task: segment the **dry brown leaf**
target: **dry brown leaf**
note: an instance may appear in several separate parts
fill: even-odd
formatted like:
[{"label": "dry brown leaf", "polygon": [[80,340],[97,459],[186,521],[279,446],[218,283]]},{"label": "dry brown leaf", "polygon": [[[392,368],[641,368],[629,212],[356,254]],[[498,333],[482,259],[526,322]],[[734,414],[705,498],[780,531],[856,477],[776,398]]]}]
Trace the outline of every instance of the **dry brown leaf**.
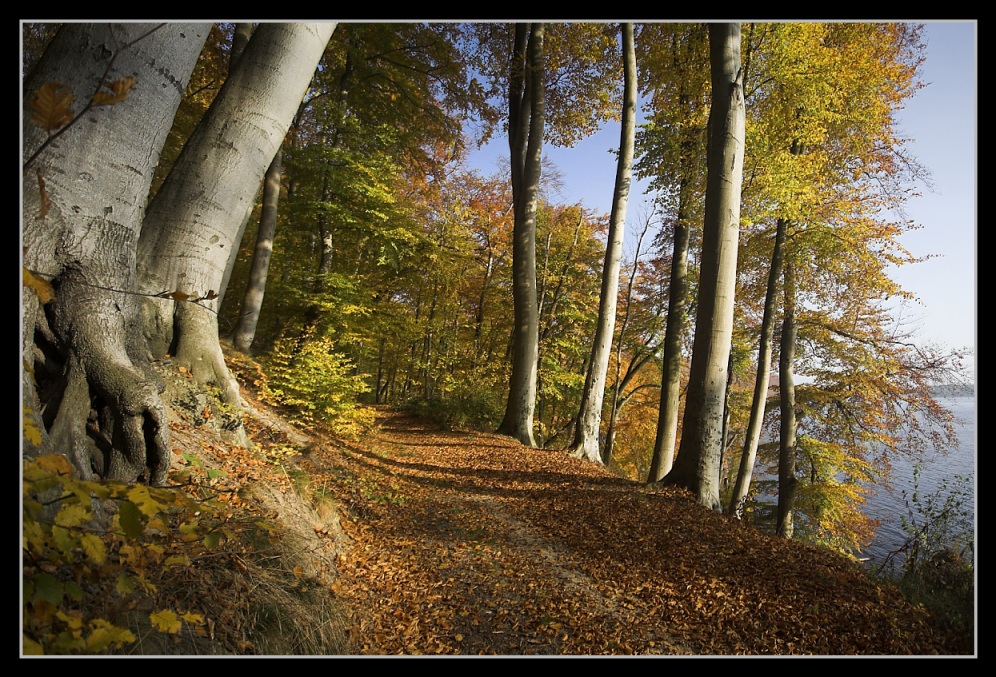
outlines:
[{"label": "dry brown leaf", "polygon": [[30,118],[33,123],[48,131],[56,131],[70,122],[74,115],[72,108],[75,98],[72,89],[65,85],[55,82],[48,82],[43,85],[33,92],[28,103],[31,114]]},{"label": "dry brown leaf", "polygon": [[115,81],[104,85],[109,91],[99,91],[94,95],[92,100],[95,105],[112,105],[124,101],[128,96],[133,87],[137,82],[137,78],[133,76],[124,76]]}]

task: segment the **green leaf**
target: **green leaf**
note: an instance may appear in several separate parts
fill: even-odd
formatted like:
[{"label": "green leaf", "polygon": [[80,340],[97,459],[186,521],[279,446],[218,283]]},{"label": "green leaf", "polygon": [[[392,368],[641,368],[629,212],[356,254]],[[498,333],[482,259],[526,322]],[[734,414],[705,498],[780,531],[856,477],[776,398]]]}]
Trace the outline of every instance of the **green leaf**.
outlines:
[{"label": "green leaf", "polygon": [[64,586],[66,596],[77,603],[83,599],[83,591],[74,581],[67,581]]},{"label": "green leaf", "polygon": [[22,426],[24,438],[31,444],[37,447],[41,445],[42,441],[42,432],[29,415],[29,411],[25,407]]},{"label": "green leaf", "polygon": [[62,631],[57,637],[53,648],[56,649],[56,653],[68,654],[85,649],[85,641],[75,633]]},{"label": "green leaf", "polygon": [[48,573],[42,572],[32,577],[34,585],[34,599],[41,599],[54,605],[60,604],[63,600],[64,590],[63,585],[55,577]]},{"label": "green leaf", "polygon": [[124,573],[118,575],[115,584],[115,588],[118,594],[122,596],[126,596],[135,590],[136,586],[135,580],[130,576]]},{"label": "green leaf", "polygon": [[58,525],[53,525],[51,530],[53,541],[58,549],[67,560],[71,561],[73,550],[77,545],[77,541],[69,530]]},{"label": "green leaf", "polygon": [[126,501],[121,503],[119,510],[119,522],[122,529],[129,538],[135,539],[140,536],[145,526],[146,518],[141,512],[136,504],[130,501]]}]

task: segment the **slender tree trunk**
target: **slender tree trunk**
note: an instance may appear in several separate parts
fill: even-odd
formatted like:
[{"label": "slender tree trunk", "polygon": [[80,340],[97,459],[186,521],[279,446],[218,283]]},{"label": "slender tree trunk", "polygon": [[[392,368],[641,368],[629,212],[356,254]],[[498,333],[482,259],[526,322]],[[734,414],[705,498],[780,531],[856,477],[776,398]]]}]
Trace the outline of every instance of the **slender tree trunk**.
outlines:
[{"label": "slender tree trunk", "polygon": [[763,423],[770,379],[777,292],[778,282],[782,274],[783,249],[788,225],[786,219],[778,219],[768,279],[758,347],[758,363],[751,410],[744,448],[741,458],[736,481],[727,511],[739,519],[742,515],[743,505],[746,500],[750,485]]},{"label": "slender tree trunk", "polygon": [[721,510],[719,495],[719,466],[723,445],[723,419],[733,321],[745,131],[745,114],[740,63],[740,23],[715,23],[709,25],[712,99],[709,121],[708,162],[700,289],[696,329],[679,453],[672,470],[662,481],[691,489],[700,503],[714,510]]},{"label": "slender tree trunk", "polygon": [[257,328],[265,292],[268,270],[272,252],[277,220],[277,210],[281,185],[282,152],[278,150],[265,175],[263,192],[262,211],[249,276],[240,314],[233,335],[233,344],[236,349],[246,354],[250,352]]},{"label": "slender tree trunk", "polygon": [[780,408],[779,479],[776,532],[779,536],[790,539],[793,535],[793,508],[797,485],[796,472],[796,437],[797,425],[795,407],[795,388],[793,367],[797,334],[796,311],[796,288],[793,262],[790,260],[785,263],[784,276],[784,313],[781,337],[779,371]]},{"label": "slender tree trunk", "polygon": [[[55,300],[44,305],[27,286],[22,293],[22,378],[25,413],[39,425],[41,437],[24,435],[24,453],[61,453],[68,456],[80,478],[104,477],[131,482],[147,472],[151,484],[165,483],[171,456],[166,412],[160,397],[162,386],[151,367],[138,324],[136,253],[142,216],[160,154],[191,73],[210,30],[210,24],[72,23],[63,25],[24,84],[22,212],[23,267],[54,285]],[[44,130],[32,118],[35,91],[47,83],[56,83],[75,97],[76,121],[56,129]],[[110,84],[130,76],[138,79],[124,100],[105,106],[88,106],[92,96]]]},{"label": "slender tree trunk", "polygon": [[239,404],[238,386],[225,365],[218,338],[217,307],[230,260],[241,240],[240,230],[253,208],[259,183],[284,138],[336,24],[264,23],[258,27],[231,74],[181,153],[166,180],[149,207],[139,244],[139,268],[143,290],[150,292],[175,291],[204,298],[200,305],[176,301],[171,313],[164,302],[147,303],[146,333],[160,354],[169,349],[200,383],[215,382],[227,402]]},{"label": "slender tree trunk", "polygon": [[673,464],[674,450],[676,444],[679,413],[682,356],[685,328],[687,323],[688,267],[688,254],[690,235],[690,226],[685,213],[689,181],[685,173],[680,181],[678,211],[676,215],[668,297],[668,309],[664,343],[661,398],[654,449],[648,481],[652,483],[658,481],[670,472]]},{"label": "slender tree trunk", "polygon": [[513,262],[514,341],[508,399],[504,418],[498,429],[499,433],[508,435],[529,446],[535,446],[533,430],[538,360],[538,314],[536,288],[535,243],[535,224],[541,166],[541,157],[545,119],[543,24],[516,24],[515,43],[515,58],[509,90],[509,136],[514,209]]},{"label": "slender tree trunk", "polygon": [[600,457],[599,434],[606,377],[614,329],[627,206],[631,181],[635,134],[637,97],[637,72],[633,26],[630,22],[621,25],[624,73],[624,97],[621,121],[620,147],[605,257],[603,265],[597,325],[571,453],[578,457],[607,464],[609,459]]},{"label": "slender tree trunk", "polygon": [[239,58],[242,54],[250,40],[254,29],[253,25],[250,21],[249,23],[237,23],[233,32],[231,48],[229,56],[229,74],[231,72]]}]

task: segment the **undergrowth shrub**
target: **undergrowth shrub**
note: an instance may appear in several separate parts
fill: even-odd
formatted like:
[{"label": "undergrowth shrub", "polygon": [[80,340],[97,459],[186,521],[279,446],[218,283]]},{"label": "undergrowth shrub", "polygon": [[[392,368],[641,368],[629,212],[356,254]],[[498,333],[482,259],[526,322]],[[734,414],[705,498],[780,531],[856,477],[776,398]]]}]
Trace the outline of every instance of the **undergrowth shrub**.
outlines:
[{"label": "undergrowth shrub", "polygon": [[[935,491],[922,495],[920,488],[920,466],[914,466],[912,493],[903,492],[907,510],[901,521],[906,538],[902,546],[888,556],[878,570],[879,575],[895,579],[906,598],[929,608],[938,624],[943,630],[968,636],[974,632],[975,608],[975,588],[974,493],[971,476],[958,476],[942,481]],[[901,561],[899,573],[895,571],[895,561]]]},{"label": "undergrowth shrub", "polygon": [[354,365],[346,358],[335,352],[332,342],[329,338],[315,338],[295,347],[295,341],[288,339],[277,341],[271,352],[261,361],[267,377],[261,384],[261,392],[264,398],[293,410],[302,423],[311,424],[322,423],[338,435],[354,438],[373,426],[375,415],[374,411],[357,405],[357,396],[370,390],[366,375],[356,373]]},{"label": "undergrowth shrub", "polygon": [[[207,468],[194,454],[183,454],[184,468],[171,477],[177,483],[167,489],[108,481],[85,481],[74,478],[67,458],[57,454],[23,460],[22,557],[22,654],[32,655],[136,654],[140,655],[295,654],[326,655],[348,653],[348,620],[342,607],[328,595],[320,573],[305,573],[295,557],[302,547],[288,528],[279,528],[248,508],[242,490],[223,470]],[[318,517],[331,523],[335,509],[323,494],[316,506]]]},{"label": "undergrowth shrub", "polygon": [[[24,654],[100,654],[117,652],[136,642],[139,627],[158,633],[177,634],[185,627],[195,634],[206,634],[204,616],[196,608],[174,608],[160,593],[158,582],[163,573],[190,566],[192,559],[220,544],[229,535],[212,504],[194,500],[186,493],[139,484],[73,479],[69,460],[61,455],[47,455],[23,460],[22,547],[23,588],[22,607],[22,649]],[[136,609],[144,609],[145,621],[129,628]]]},{"label": "undergrowth shrub", "polygon": [[481,430],[492,430],[498,426],[503,415],[505,403],[500,392],[471,384],[457,385],[447,392],[432,398],[411,398],[401,407],[406,411],[421,418],[430,420],[444,429],[467,428]]}]

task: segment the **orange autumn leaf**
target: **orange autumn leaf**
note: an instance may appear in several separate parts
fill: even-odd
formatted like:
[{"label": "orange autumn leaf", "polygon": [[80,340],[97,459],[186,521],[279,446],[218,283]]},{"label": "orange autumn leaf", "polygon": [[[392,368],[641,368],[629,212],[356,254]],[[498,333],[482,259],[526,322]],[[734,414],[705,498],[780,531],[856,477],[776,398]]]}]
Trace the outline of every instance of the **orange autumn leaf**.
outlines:
[{"label": "orange autumn leaf", "polygon": [[28,105],[31,114],[30,118],[33,123],[48,131],[55,131],[67,124],[73,119],[74,113],[72,107],[75,100],[75,94],[68,86],[55,82],[48,82],[43,85],[33,92],[29,100]]},{"label": "orange autumn leaf", "polygon": [[92,100],[95,105],[112,105],[124,101],[128,96],[138,79],[133,76],[124,76],[113,82],[104,85],[110,91],[99,91],[94,95]]}]

